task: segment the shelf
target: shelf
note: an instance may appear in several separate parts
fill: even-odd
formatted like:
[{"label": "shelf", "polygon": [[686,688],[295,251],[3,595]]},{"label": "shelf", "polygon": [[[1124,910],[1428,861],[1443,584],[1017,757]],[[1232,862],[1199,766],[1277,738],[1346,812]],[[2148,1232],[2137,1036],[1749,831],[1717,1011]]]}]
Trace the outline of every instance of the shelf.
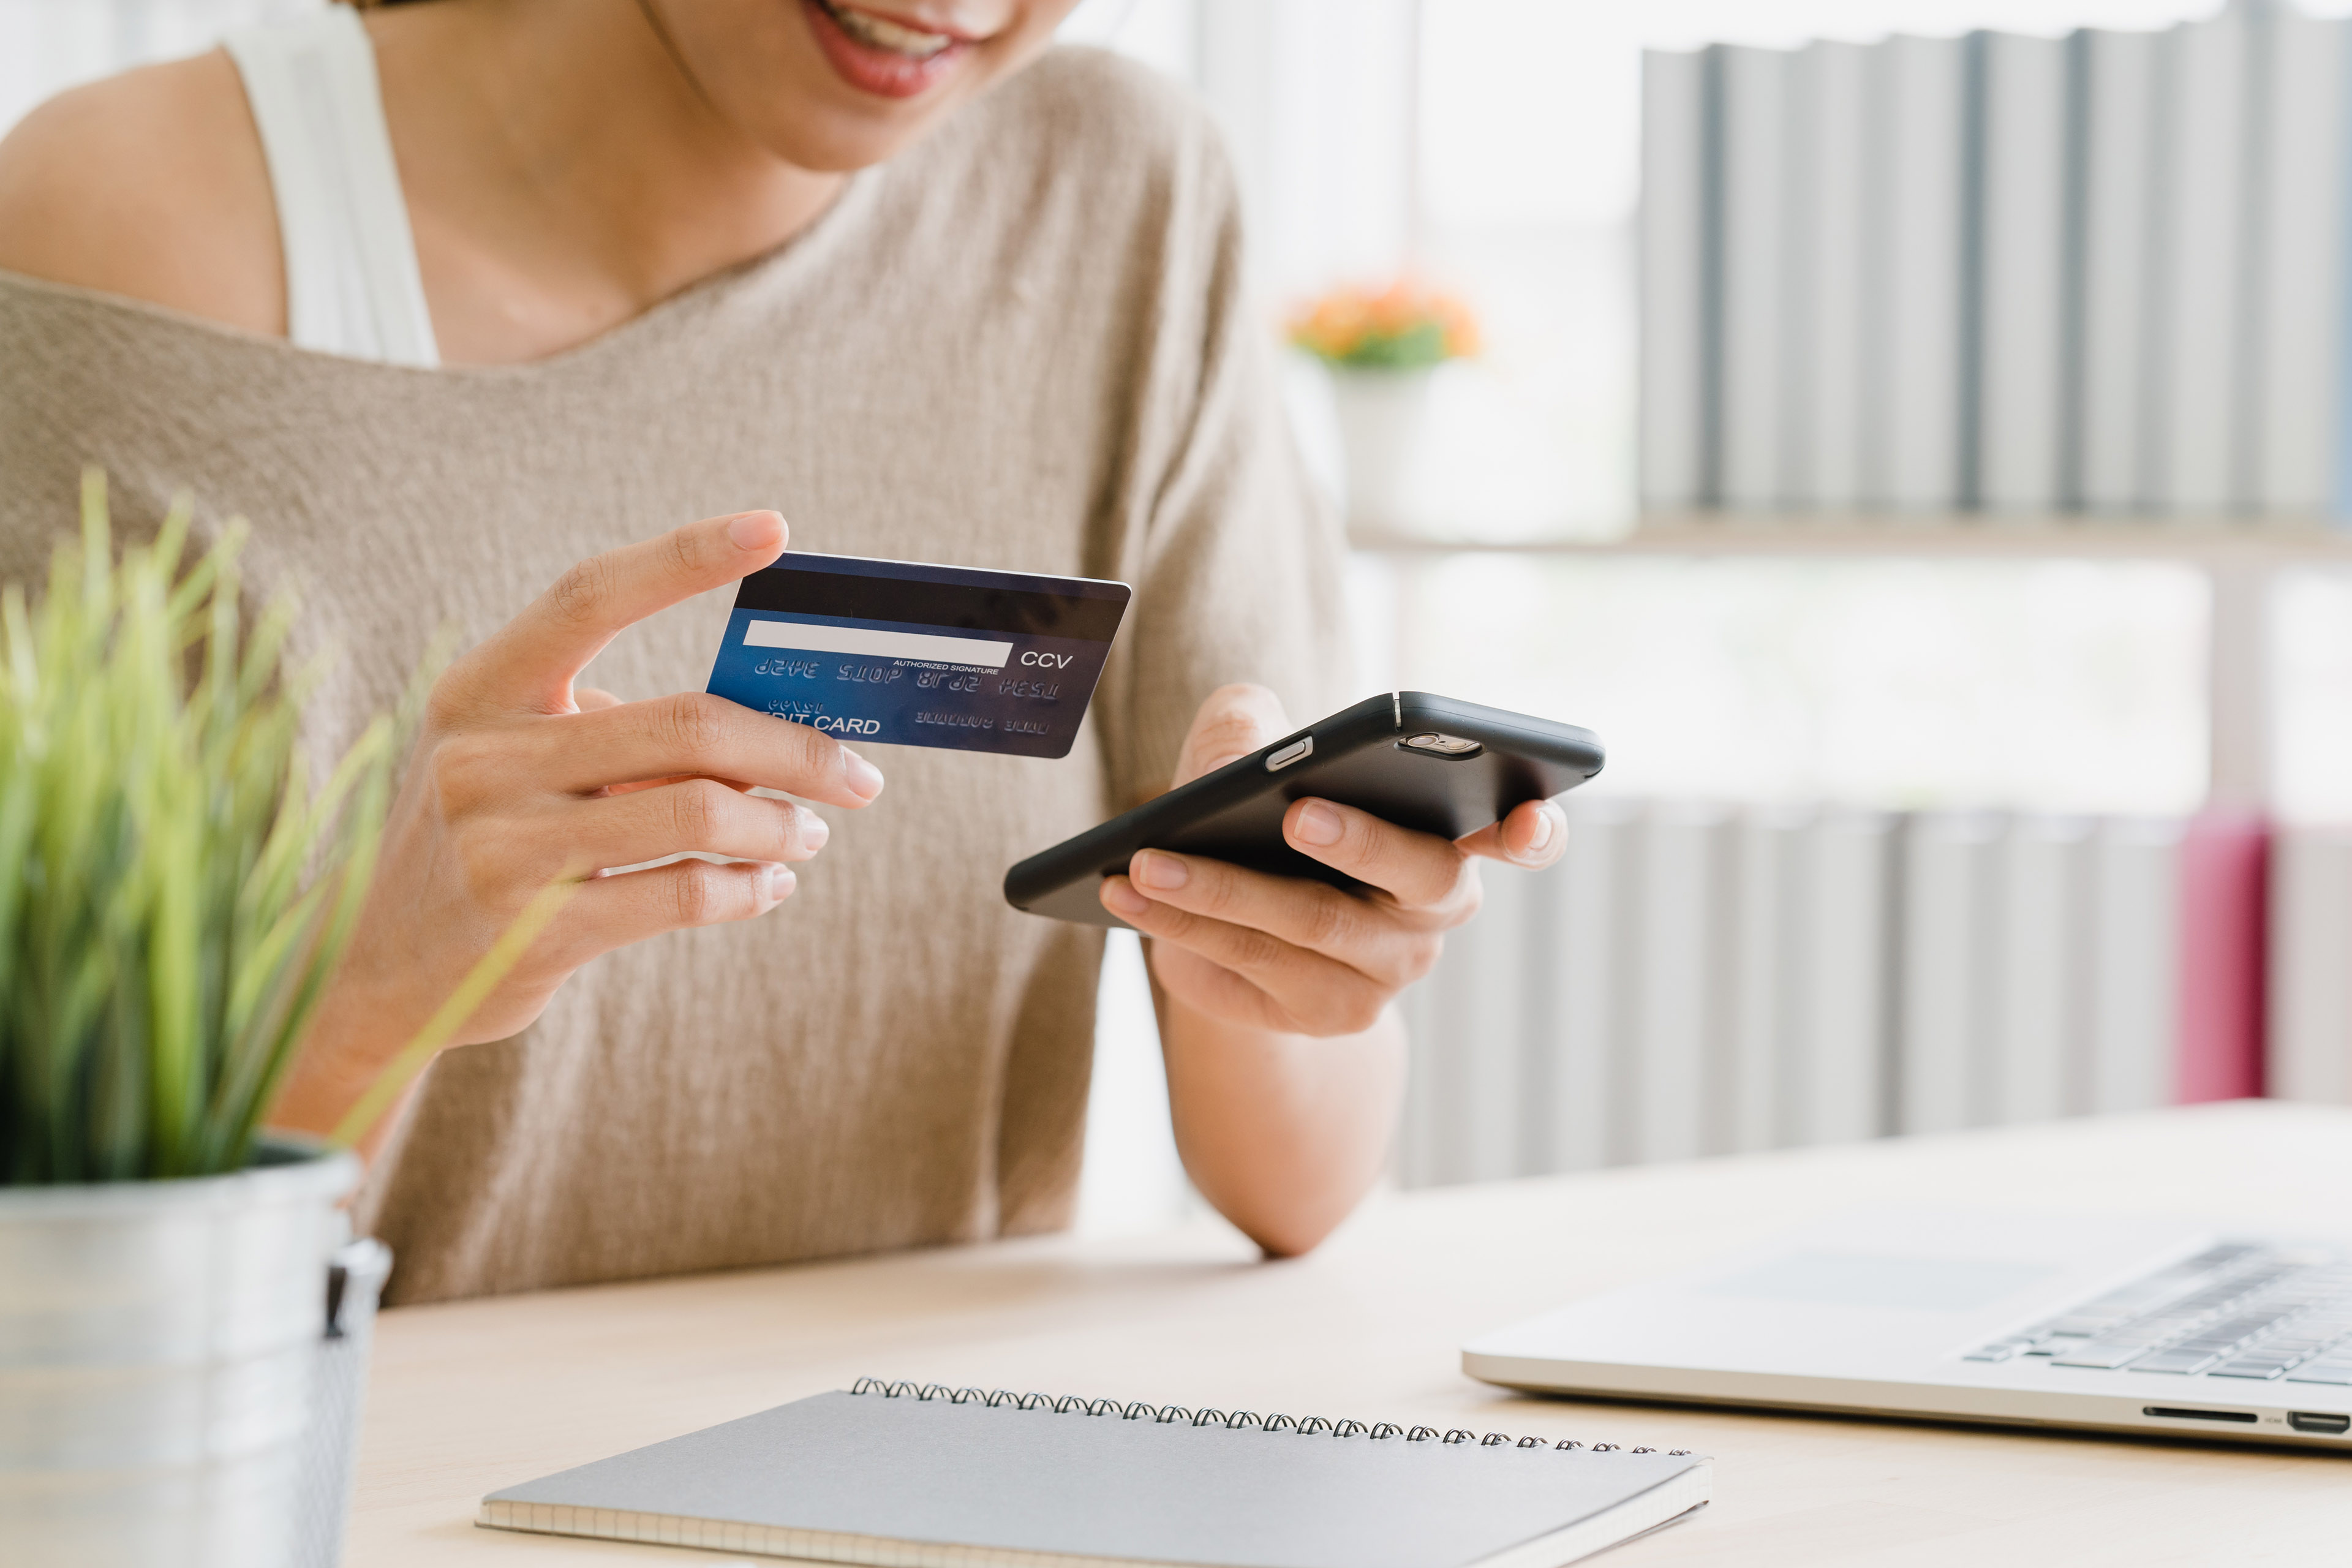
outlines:
[{"label": "shelf", "polygon": [[1551,558],[1744,558],[2162,561],[2200,567],[2213,587],[2208,628],[2206,695],[2210,798],[2216,805],[2259,806],[2272,796],[2270,585],[2277,570],[2302,564],[2352,566],[2352,529],[2316,521],[2212,517],[2088,518],[2075,515],[1717,513],[1649,513],[1620,539],[1465,543],[1351,533],[1353,549],[1401,562],[1467,552]]},{"label": "shelf", "polygon": [[2165,517],[2129,521],[2074,516],[2006,516],[1970,513],[1877,515],[1700,512],[1649,514],[1622,538],[1462,543],[1351,531],[1351,545],[1360,552],[1403,556],[1454,552],[1609,556],[2012,557],[2178,560],[2210,563],[2289,564],[2300,562],[2352,563],[2352,531],[2315,521],[2218,517]]}]

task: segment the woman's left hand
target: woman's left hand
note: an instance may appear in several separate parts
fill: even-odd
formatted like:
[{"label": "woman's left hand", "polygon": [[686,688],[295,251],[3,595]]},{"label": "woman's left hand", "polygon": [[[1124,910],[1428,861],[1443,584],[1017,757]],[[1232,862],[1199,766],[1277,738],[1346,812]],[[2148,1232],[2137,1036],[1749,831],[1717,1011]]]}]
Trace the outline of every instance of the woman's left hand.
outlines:
[{"label": "woman's left hand", "polygon": [[[1476,859],[1484,858],[1537,869],[1557,861],[1566,844],[1566,816],[1549,802],[1523,802],[1499,822],[1456,841],[1407,830],[1346,805],[1307,797],[1293,803],[1283,819],[1284,837],[1294,848],[1368,885],[1352,893],[1317,881],[1271,875],[1199,857],[1147,849],[1132,857],[1128,876],[1106,878],[1099,897],[1107,909],[1151,939],[1153,973],[1171,996],[1206,1016],[1258,1027],[1318,1037],[1355,1034],[1371,1028],[1392,998],[1435,964],[1446,931],[1470,920],[1481,901]],[[1175,782],[1180,785],[1259,748],[1291,728],[1277,699],[1262,687],[1229,686],[1213,693],[1197,714],[1182,752]]]}]

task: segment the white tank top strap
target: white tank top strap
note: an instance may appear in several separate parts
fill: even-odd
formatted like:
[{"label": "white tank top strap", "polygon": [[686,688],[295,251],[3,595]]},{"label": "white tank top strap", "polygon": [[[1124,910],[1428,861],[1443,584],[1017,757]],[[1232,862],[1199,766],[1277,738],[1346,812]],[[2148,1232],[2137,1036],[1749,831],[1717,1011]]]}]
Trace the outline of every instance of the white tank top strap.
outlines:
[{"label": "white tank top strap", "polygon": [[383,108],[373,46],[355,9],[331,4],[299,19],[243,29],[229,35],[224,45],[239,69],[263,146],[276,202],[287,276],[289,338],[298,347],[353,358],[429,368],[441,363]]}]

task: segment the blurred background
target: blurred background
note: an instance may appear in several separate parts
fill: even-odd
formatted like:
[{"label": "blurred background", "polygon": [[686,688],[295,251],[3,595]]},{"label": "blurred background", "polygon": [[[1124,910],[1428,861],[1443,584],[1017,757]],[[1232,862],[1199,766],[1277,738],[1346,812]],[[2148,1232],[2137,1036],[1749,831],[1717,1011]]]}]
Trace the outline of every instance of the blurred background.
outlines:
[{"label": "blurred background", "polygon": [[[2342,529],[2351,311],[2352,0],[2283,5],[2147,0],[1083,0],[1065,37],[1130,55],[1199,93],[1223,125],[1243,181],[1266,332],[1280,339],[1301,447],[1349,525],[1361,689],[1420,688],[1586,724],[1608,742],[1610,769],[1578,802],[1570,862],[1542,879],[1490,872],[1492,908],[1412,999],[1418,1055],[1396,1180],[1415,1185],[2261,1093],[2352,1100],[2352,539]],[[1108,964],[1081,1226],[1102,1232],[1165,1223],[1191,1204],[1172,1148],[1139,954],[1129,941]],[[72,81],[207,46],[226,27],[321,0],[0,0],[0,127]]]}]

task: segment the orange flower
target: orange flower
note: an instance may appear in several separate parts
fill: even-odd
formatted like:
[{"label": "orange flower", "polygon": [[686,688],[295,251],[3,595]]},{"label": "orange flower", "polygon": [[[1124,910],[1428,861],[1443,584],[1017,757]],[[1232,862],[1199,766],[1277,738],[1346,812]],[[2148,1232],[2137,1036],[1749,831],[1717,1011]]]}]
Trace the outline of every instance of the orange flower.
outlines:
[{"label": "orange flower", "polygon": [[1406,277],[1376,291],[1363,287],[1338,287],[1293,315],[1288,323],[1288,338],[1297,346],[1330,363],[1366,368],[1400,369],[1422,367],[1478,353],[1480,341],[1475,317],[1463,300]]}]

